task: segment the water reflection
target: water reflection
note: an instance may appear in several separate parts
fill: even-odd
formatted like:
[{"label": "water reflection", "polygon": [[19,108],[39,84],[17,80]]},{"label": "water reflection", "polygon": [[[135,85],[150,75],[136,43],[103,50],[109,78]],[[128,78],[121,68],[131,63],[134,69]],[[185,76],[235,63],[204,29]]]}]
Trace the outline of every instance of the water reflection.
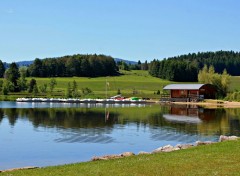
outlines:
[{"label": "water reflection", "polygon": [[[158,141],[175,141],[183,143],[190,143],[197,140],[206,140],[217,141],[220,134],[221,135],[240,135],[240,109],[207,109],[200,107],[196,106],[182,105],[172,105],[174,106],[169,106],[169,110],[162,113],[156,113],[151,116],[152,120],[148,123],[157,127],[155,128],[151,128],[151,139]],[[160,129],[156,128],[161,125]]]},{"label": "water reflection", "polygon": [[80,143],[94,143],[105,144],[114,142],[114,139],[112,137],[102,134],[97,134],[93,135],[89,134],[85,133],[87,134],[82,134],[76,133],[78,134],[72,134],[68,136],[63,137],[55,139],[54,141],[56,142],[73,143],[77,142]]},{"label": "water reflection", "polygon": [[3,114],[1,117],[4,118],[4,114],[6,115],[5,117],[8,118],[9,124],[13,126],[16,124],[18,119],[26,119],[31,122],[34,128],[42,127],[47,128],[58,128],[57,132],[61,134],[61,137],[54,140],[56,142],[61,142],[72,143],[76,142],[85,143],[91,142],[92,143],[109,143],[114,141],[114,139],[106,135],[110,134],[113,128],[114,121],[117,121],[118,114],[114,114],[114,117],[110,114],[107,120],[105,118],[105,112],[101,109],[102,110],[82,109],[69,108],[59,109],[51,109],[53,108],[46,109],[42,108],[38,109],[32,108],[34,109],[17,109],[1,109],[0,114]]},{"label": "water reflection", "polygon": [[168,114],[164,114],[163,117],[168,121],[174,122],[185,123],[194,123],[192,124],[196,123],[200,123],[203,121],[196,116],[192,116],[180,115]]},{"label": "water reflection", "polygon": [[48,102],[22,102],[4,101],[0,101],[0,108],[101,108],[108,107],[106,108],[113,107],[142,107],[149,106],[146,104],[133,104],[135,103],[127,104],[120,104],[114,103],[116,104],[95,103],[66,103]]},{"label": "water reflection", "polygon": [[[104,134],[110,134],[115,124],[121,124],[125,125],[129,123],[133,123],[144,128],[147,126],[152,129],[162,127],[166,130],[177,131],[192,134],[200,133],[201,134],[233,134],[238,135],[240,127],[239,116],[239,109],[205,109],[201,107],[184,105],[178,106],[174,106],[157,106],[141,108],[137,107],[127,108],[63,108],[32,108],[28,109],[24,108],[22,109],[16,108],[0,109],[0,124],[3,118],[8,118],[10,124],[14,126],[18,119],[26,119],[31,122],[34,127],[56,128],[65,130],[70,129],[74,133],[81,133],[91,135],[88,137],[94,139],[91,141],[97,141],[94,135],[102,135],[103,141],[112,141],[108,138],[104,139]],[[84,141],[80,136],[66,139],[66,141]],[[162,133],[168,133],[167,131]],[[56,141],[62,141],[61,139]]]},{"label": "water reflection", "polygon": [[171,121],[175,121],[185,123],[200,123],[204,121],[210,121],[215,119],[215,113],[216,109],[205,109],[196,105],[173,105],[170,107],[170,111],[168,114],[164,114],[164,118],[165,118]]},{"label": "water reflection", "polygon": [[[5,114],[8,119],[10,124],[14,126],[18,118],[24,119],[28,119],[33,125],[35,127],[41,126],[46,127],[70,128],[88,128],[99,127],[112,126],[113,122],[116,119],[110,117],[107,122],[106,120],[105,122],[105,114],[103,110],[96,110],[88,109],[64,108],[60,109],[54,108],[36,108],[24,109],[11,108],[7,109],[2,109],[0,110],[0,114]],[[115,114],[115,118],[116,116],[118,114]]]}]

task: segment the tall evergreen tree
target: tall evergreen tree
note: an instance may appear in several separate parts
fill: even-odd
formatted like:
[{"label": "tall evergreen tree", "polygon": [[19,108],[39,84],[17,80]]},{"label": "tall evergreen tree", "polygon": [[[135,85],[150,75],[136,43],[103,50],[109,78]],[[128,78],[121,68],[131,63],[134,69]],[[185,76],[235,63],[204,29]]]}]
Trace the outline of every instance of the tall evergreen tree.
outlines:
[{"label": "tall evergreen tree", "polygon": [[0,59],[0,78],[3,78],[5,70],[5,68],[3,63]]}]

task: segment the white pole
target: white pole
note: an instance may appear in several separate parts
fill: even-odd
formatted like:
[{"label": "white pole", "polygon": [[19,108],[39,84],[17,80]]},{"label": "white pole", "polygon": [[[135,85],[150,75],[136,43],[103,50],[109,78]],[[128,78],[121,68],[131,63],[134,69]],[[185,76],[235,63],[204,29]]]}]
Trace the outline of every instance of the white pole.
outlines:
[{"label": "white pole", "polygon": [[105,87],[106,91],[105,89],[106,96],[106,100],[107,98],[107,77],[106,79]]}]

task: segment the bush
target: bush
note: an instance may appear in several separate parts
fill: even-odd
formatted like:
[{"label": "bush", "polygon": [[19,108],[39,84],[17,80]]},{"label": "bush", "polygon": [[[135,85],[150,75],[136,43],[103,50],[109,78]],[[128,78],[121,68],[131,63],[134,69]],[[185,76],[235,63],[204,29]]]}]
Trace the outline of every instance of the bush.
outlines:
[{"label": "bush", "polygon": [[226,96],[225,100],[232,101],[240,101],[240,91],[236,91],[232,93],[230,93]]},{"label": "bush", "polygon": [[32,93],[35,85],[37,85],[37,83],[35,79],[31,79],[29,85],[29,87],[28,92],[31,93]]}]

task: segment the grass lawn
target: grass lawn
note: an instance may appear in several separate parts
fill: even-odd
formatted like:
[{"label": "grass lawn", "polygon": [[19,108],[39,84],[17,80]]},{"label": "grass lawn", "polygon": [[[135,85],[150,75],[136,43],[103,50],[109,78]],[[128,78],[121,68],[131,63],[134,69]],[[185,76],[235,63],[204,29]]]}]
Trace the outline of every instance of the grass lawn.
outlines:
[{"label": "grass lawn", "polygon": [[28,175],[35,176],[41,175],[52,176],[69,175],[74,176],[85,175],[120,175],[127,176],[134,175],[138,176],[153,175],[200,175],[240,175],[240,141],[230,141],[204,146],[195,147],[190,149],[177,151],[169,153],[161,153],[149,155],[142,155],[119,159],[104,161],[87,162],[83,163],[74,164],[50,167],[42,168],[33,170],[17,171],[13,172],[3,173],[0,175],[9,175],[13,176],[17,175],[22,176]]}]

